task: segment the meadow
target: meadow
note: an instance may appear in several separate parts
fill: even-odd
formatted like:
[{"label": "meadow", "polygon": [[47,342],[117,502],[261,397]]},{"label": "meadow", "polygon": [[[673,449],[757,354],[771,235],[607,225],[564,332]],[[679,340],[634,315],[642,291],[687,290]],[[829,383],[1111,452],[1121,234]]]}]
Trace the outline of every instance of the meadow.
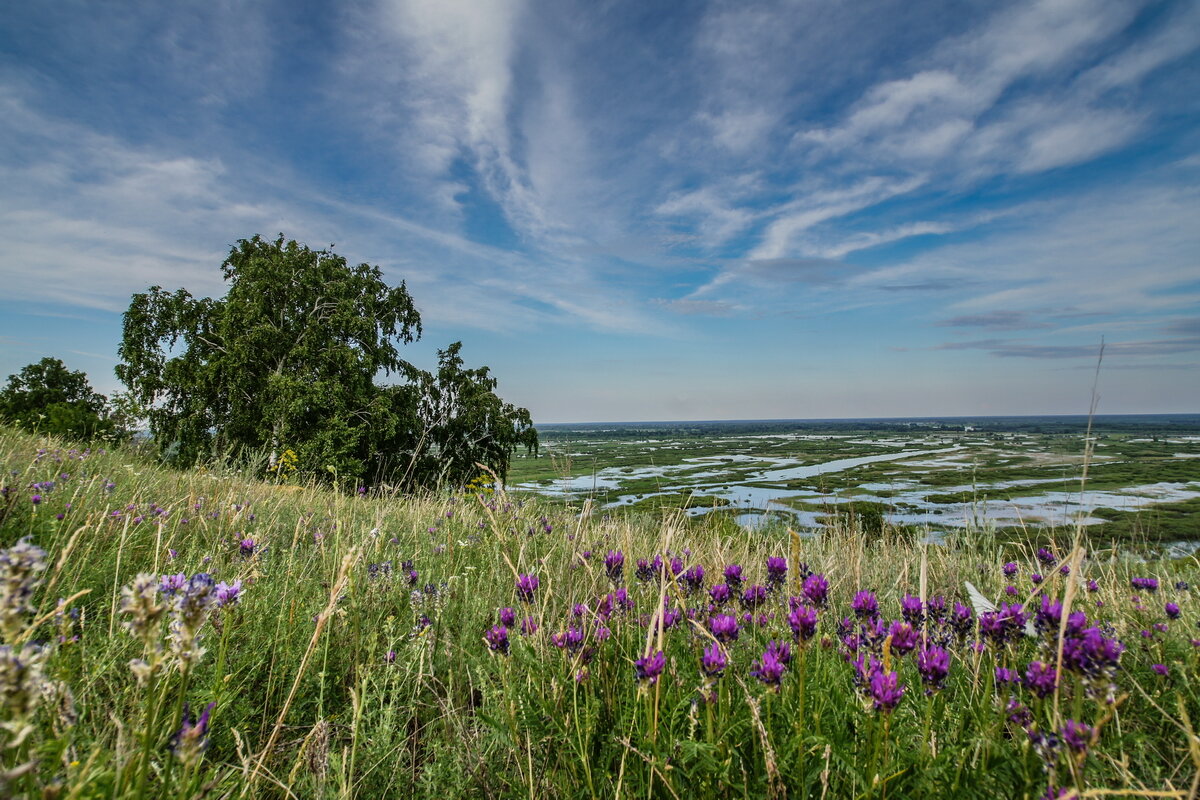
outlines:
[{"label": "meadow", "polygon": [[663,506],[633,514],[592,502],[507,493],[484,476],[469,487],[414,497],[252,479],[219,464],[191,471],[168,471],[134,450],[86,447],[0,428],[0,687],[3,796],[76,798],[311,797],[673,798],[696,797],[1192,797],[1200,790],[1200,559],[1163,557],[1081,525],[1007,536],[990,524],[949,528],[938,545],[889,525],[867,531],[855,515],[837,516],[804,537],[779,524],[748,531],[727,514],[695,516]]}]

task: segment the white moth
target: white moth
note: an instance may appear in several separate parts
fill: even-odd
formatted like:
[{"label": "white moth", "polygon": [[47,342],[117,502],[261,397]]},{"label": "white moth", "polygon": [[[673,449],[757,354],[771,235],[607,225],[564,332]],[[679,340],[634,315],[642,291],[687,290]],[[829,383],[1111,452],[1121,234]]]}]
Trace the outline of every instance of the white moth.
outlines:
[{"label": "white moth", "polygon": [[[970,581],[963,581],[972,606],[977,617],[985,613],[994,613],[999,611],[997,605],[991,601],[976,587]],[[1027,636],[1036,636],[1037,633],[1032,620],[1026,620],[1024,627],[1024,631]]]}]

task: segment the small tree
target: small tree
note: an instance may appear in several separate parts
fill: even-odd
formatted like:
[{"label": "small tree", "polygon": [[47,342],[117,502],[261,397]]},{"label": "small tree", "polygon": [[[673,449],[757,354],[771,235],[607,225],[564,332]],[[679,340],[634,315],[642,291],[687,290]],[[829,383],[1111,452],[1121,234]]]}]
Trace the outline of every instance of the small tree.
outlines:
[{"label": "small tree", "polygon": [[47,356],[37,363],[28,365],[17,374],[9,376],[7,385],[0,392],[0,417],[28,430],[67,437],[89,439],[112,434],[115,427],[108,414],[107,398],[93,390],[84,372],[68,370],[62,361]]},{"label": "small tree", "polygon": [[421,431],[412,459],[411,480],[424,485],[443,483],[464,485],[479,475],[478,463],[484,463],[502,477],[507,473],[512,452],[519,446],[534,451],[538,445],[538,437],[528,411],[505,402],[493,392],[498,382],[490,375],[490,368],[464,369],[460,341],[439,352],[439,367],[436,375],[423,372],[416,393],[404,397],[405,404],[412,398],[416,400],[416,415]]},{"label": "small tree", "polygon": [[[429,429],[417,406],[431,379],[399,356],[398,345],[410,343],[421,336],[420,316],[404,284],[389,288],[378,268],[363,263],[354,267],[329,250],[314,251],[282,236],[271,242],[258,237],[238,241],[221,267],[229,288],[223,299],[195,298],[182,288],[172,293],[156,287],[134,296],[126,315],[117,373],[137,402],[145,405],[151,430],[163,454],[186,463],[217,456],[293,451],[299,468],[323,479],[335,475],[348,481],[426,481],[442,471],[414,467],[424,455]],[[484,446],[453,455],[506,469],[508,461]],[[373,382],[379,372],[406,380],[401,386],[381,387]]]}]

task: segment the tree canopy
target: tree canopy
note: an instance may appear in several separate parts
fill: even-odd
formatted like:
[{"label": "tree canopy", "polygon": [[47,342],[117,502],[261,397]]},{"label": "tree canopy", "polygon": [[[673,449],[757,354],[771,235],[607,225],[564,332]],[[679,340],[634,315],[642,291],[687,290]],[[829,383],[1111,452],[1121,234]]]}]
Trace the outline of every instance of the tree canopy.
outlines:
[{"label": "tree canopy", "polygon": [[[196,298],[182,288],[171,293],[157,286],[134,296],[126,314],[117,375],[145,407],[153,435],[164,455],[188,463],[210,457],[291,451],[299,470],[319,477],[411,487],[466,481],[478,474],[477,461],[504,475],[514,448],[538,446],[528,411],[501,402],[487,368],[464,371],[457,342],[442,352],[437,377],[401,359],[398,347],[421,336],[421,318],[404,283],[390,288],[376,266],[349,266],[345,258],[327,250],[316,251],[280,236],[272,242],[258,236],[237,242],[221,267],[229,289],[222,299]],[[376,385],[378,374],[396,377],[397,385]]]},{"label": "tree canopy", "polygon": [[81,439],[90,439],[113,433],[116,427],[109,414],[107,398],[92,389],[84,372],[69,370],[61,360],[49,356],[34,364],[27,365],[17,374],[8,376],[8,383],[0,392],[0,418],[32,431]]}]

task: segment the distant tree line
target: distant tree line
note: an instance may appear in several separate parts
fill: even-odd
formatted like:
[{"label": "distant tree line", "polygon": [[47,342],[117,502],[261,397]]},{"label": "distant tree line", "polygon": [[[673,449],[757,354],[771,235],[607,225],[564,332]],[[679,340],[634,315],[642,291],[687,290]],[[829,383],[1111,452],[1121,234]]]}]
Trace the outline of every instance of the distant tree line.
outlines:
[{"label": "distant tree line", "polygon": [[124,437],[128,420],[121,403],[110,403],[109,399],[92,388],[83,372],[70,370],[58,358],[46,357],[36,363],[25,366],[19,373],[8,376],[7,384],[0,391],[0,419],[26,430],[88,441]]}]

